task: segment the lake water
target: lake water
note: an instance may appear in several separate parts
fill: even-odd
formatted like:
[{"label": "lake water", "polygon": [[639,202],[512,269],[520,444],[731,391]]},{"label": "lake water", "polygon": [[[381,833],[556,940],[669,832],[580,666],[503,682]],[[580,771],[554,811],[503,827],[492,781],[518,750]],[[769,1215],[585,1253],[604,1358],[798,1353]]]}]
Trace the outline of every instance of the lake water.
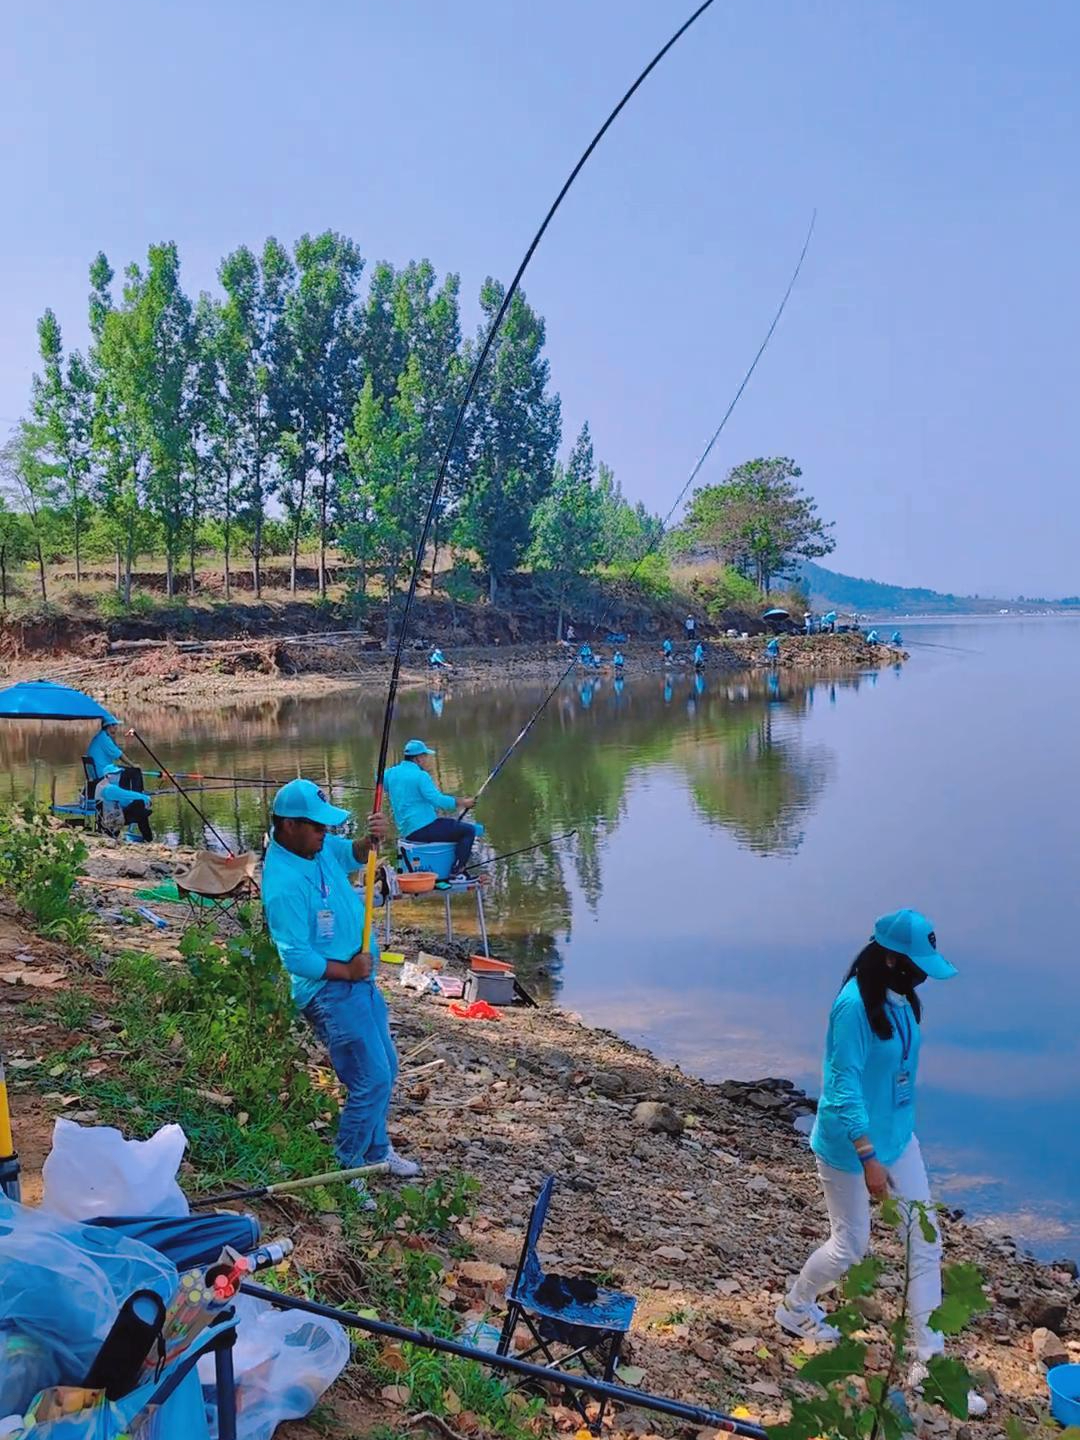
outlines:
[{"label": "lake water", "polygon": [[[911,904],[934,917],[941,948],[962,971],[953,983],[928,984],[919,1128],[944,1200],[990,1215],[1041,1254],[1080,1256],[1080,1155],[1074,1142],[1080,1093],[1080,986],[1075,869],[1080,848],[1076,732],[1080,701],[1080,624],[1068,619],[995,619],[904,626],[912,658],[904,668],[808,684],[782,676],[742,683],[707,675],[701,690],[687,673],[628,677],[624,686],[567,684],[485,797],[479,812],[497,854],[576,828],[575,836],[495,866],[488,908],[493,949],[572,1009],[710,1078],[784,1075],[816,1091],[826,1014],[845,970],[880,912]],[[128,714],[175,769],[215,774],[371,781],[381,707],[378,696],[277,703],[191,716],[159,711]],[[476,787],[543,694],[544,686],[455,687],[401,695],[395,740],[419,734],[438,747],[443,788],[465,794]],[[76,761],[85,738],[64,727],[0,727],[0,765],[15,792]],[[229,837],[257,838],[265,823],[262,792],[230,790],[196,797]],[[173,798],[156,806],[156,822],[190,844],[199,822]],[[368,807],[363,793],[339,791],[362,814]],[[439,911],[416,904],[415,913],[433,924]],[[454,910],[466,930],[470,906],[458,900]],[[60,782],[74,793],[77,778],[69,768]]]}]

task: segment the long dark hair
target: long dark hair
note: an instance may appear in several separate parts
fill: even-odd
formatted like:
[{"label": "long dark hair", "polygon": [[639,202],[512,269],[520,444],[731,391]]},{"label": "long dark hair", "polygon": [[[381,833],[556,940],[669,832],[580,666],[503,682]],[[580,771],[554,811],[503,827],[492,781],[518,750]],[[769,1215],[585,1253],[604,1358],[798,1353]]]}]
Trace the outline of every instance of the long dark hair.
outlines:
[{"label": "long dark hair", "polygon": [[846,976],[844,981],[856,980],[872,1031],[879,1039],[888,1040],[893,1036],[893,1024],[889,1017],[886,1004],[886,992],[890,990],[905,996],[911,1005],[916,1021],[921,1022],[922,1006],[915,987],[927,977],[907,956],[887,949],[872,939],[857,955]]}]

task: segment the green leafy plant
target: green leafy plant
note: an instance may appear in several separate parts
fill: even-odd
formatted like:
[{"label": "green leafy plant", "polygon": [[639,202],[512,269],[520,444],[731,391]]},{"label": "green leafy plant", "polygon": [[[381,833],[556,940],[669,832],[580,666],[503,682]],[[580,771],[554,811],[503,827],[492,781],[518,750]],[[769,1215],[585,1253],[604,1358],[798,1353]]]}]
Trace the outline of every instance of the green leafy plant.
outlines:
[{"label": "green leafy plant", "polygon": [[[836,1345],[808,1359],[799,1370],[799,1385],[812,1385],[819,1393],[792,1396],[790,1422],[770,1428],[770,1440],[897,1440],[912,1429],[912,1421],[897,1388],[911,1364],[909,1299],[912,1261],[912,1238],[916,1227],[928,1243],[937,1236],[931,1207],[919,1203],[902,1206],[892,1197],[881,1204],[881,1220],[902,1237],[903,1271],[896,1313],[887,1324],[889,1343],[884,1371],[870,1370],[868,1345],[858,1337],[868,1323],[857,1301],[874,1293],[884,1268],[884,1261],[871,1256],[851,1268],[844,1281],[844,1304],[829,1317],[843,1337]],[[980,1272],[970,1264],[946,1266],[943,1272],[943,1302],[930,1318],[930,1324],[946,1334],[957,1335],[975,1315],[989,1308]],[[922,1398],[958,1418],[967,1418],[972,1377],[959,1359],[939,1355],[929,1360]]]},{"label": "green leafy plant", "polygon": [[407,1186],[381,1196],[379,1203],[379,1220],[383,1229],[393,1229],[402,1218],[406,1220],[410,1229],[417,1234],[446,1232],[453,1221],[470,1215],[474,1208],[474,1200],[479,1191],[478,1181],[462,1173],[449,1177],[439,1177],[423,1188]]},{"label": "green leafy plant", "polygon": [[88,852],[81,839],[54,828],[45,812],[29,802],[0,812],[0,885],[10,888],[17,902],[35,921],[42,934],[51,937],[62,937],[75,947],[85,944],[90,935],[90,917],[75,889],[79,869]]}]

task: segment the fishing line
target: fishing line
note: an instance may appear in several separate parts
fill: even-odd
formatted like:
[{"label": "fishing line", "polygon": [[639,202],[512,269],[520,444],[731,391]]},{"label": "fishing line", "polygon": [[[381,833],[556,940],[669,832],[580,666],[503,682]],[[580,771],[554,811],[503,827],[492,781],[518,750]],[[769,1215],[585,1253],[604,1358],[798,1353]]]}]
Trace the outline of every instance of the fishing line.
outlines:
[{"label": "fishing line", "polygon": [[[576,163],[556,196],[526,251],[495,315],[470,376],[443,452],[417,545],[396,644],[383,720],[374,792],[373,811],[381,812],[386,765],[405,640],[427,543],[435,517],[450,461],[482,370],[525,272],[550,223],[579,174],[602,139],[634,94],[669,51],[711,5],[714,0],[704,0],[643,69],[604,121]],[[374,844],[369,853],[365,874],[365,914],[362,949],[369,950],[373,915],[374,888],[377,859]]]},{"label": "fishing line", "polygon": [[220,833],[198,805],[191,799],[189,794],[145,741],[138,731],[133,731],[134,737],[150,757],[164,778],[168,780],[200,819],[204,825],[217,840],[230,858],[234,857],[234,853],[224,840]]},{"label": "fishing line", "polygon": [[[799,276],[814,230],[817,213],[815,209],[797,262],[778,308],[752,361],[717,427],[671,507],[664,517],[657,537],[641,555],[626,578],[631,582],[645,561],[664,540],[668,525],[706,461],[746,388],[775,331]],[[473,798],[475,803],[498,774],[579,662],[576,653],[479,788]],[[615,604],[613,595],[592,628],[592,637],[596,638],[610,615]],[[462,808],[458,818],[463,818],[471,807]]]}]

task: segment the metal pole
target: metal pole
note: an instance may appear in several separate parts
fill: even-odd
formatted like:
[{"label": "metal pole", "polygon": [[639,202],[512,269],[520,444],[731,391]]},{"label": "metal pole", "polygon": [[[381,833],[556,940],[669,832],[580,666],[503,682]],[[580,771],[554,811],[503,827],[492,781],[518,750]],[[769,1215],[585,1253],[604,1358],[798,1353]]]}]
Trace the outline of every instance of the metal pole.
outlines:
[{"label": "metal pole", "polygon": [[753,1440],[768,1440],[764,1428],[705,1408],[602,1381],[586,1375],[578,1376],[506,1355],[500,1355],[455,1341],[381,1321],[277,1292],[247,1281],[240,1284],[241,1292],[266,1301],[279,1308],[292,1309],[334,1320],[343,1326],[452,1355],[547,1383],[556,1383],[621,1404],[667,1414],[699,1426],[706,1426]]}]

